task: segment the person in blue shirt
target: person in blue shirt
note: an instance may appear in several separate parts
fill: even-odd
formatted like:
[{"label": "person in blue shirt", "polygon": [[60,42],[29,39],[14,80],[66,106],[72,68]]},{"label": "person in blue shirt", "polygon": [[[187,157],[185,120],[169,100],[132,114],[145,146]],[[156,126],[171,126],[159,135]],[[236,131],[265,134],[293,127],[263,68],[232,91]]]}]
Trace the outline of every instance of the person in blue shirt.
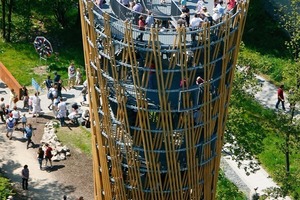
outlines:
[{"label": "person in blue shirt", "polygon": [[29,148],[29,144],[31,143],[33,148],[35,144],[33,142],[31,138],[32,138],[33,133],[33,129],[31,124],[30,123],[28,124],[27,125],[24,131],[25,135],[27,139],[27,149]]}]

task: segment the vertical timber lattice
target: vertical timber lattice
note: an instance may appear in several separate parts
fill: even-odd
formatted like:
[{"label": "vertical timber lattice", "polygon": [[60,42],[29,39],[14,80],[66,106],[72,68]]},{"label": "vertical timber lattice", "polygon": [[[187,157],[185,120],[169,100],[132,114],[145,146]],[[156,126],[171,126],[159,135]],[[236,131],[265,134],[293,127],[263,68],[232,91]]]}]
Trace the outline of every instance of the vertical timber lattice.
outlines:
[{"label": "vertical timber lattice", "polygon": [[[85,63],[88,85],[91,119],[92,143],[93,151],[94,199],[109,200],[115,199],[126,200],[130,199],[147,200],[155,199],[159,200],[168,199],[176,200],[203,199],[208,200],[216,198],[216,185],[218,176],[223,138],[236,62],[239,50],[239,46],[243,32],[249,2],[245,1],[239,4],[233,13],[225,15],[219,24],[213,25],[206,23],[197,31],[195,40],[190,40],[192,32],[184,27],[178,27],[170,31],[162,33],[159,28],[155,26],[144,31],[144,41],[138,41],[136,36],[142,32],[130,22],[116,19],[96,6],[94,1],[84,0],[79,0]],[[200,76],[203,80],[201,84],[196,84],[195,79]],[[163,43],[169,41],[168,46]]]}]

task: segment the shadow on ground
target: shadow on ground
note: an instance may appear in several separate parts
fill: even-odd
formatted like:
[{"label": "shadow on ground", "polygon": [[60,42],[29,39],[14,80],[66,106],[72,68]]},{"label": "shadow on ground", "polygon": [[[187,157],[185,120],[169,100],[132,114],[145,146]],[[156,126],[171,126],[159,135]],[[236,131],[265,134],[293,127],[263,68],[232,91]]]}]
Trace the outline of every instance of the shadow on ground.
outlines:
[{"label": "shadow on ground", "polygon": [[[57,181],[53,181],[49,182],[50,181],[46,179],[34,180],[36,181],[30,180],[29,179],[28,190],[23,190],[22,187],[22,182],[21,175],[18,175],[14,174],[15,169],[16,170],[20,170],[21,166],[22,167],[19,163],[15,163],[14,161],[9,161],[1,167],[6,170],[2,170],[3,176],[7,177],[6,176],[6,174],[10,174],[10,177],[11,181],[15,183],[14,188],[17,192],[17,196],[15,196],[16,199],[21,200],[26,200],[30,199],[41,200],[47,199],[48,200],[53,200],[62,199],[63,195],[68,195],[72,193],[76,190],[76,187],[59,183]],[[56,171],[66,166],[62,165],[54,165],[52,169],[48,171],[48,170],[45,171],[49,172]]]}]

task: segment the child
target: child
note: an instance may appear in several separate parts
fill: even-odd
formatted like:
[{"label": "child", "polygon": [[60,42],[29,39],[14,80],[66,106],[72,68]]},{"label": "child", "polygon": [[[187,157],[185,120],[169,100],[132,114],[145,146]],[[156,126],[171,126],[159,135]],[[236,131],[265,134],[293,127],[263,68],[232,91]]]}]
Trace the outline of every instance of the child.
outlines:
[{"label": "child", "polygon": [[8,105],[6,105],[5,110],[5,115],[7,120],[9,117],[10,112],[11,114],[10,106]]},{"label": "child", "polygon": [[55,118],[57,115],[58,110],[56,109],[58,109],[58,105],[60,102],[60,97],[54,97],[53,103],[52,106],[52,110]]},{"label": "child", "polygon": [[30,114],[31,114],[33,110],[32,101],[32,97],[29,97],[28,101],[29,113]]},{"label": "child", "polygon": [[24,113],[21,119],[22,127],[23,125],[23,130],[24,130],[27,124],[27,119],[25,114]]},{"label": "child", "polygon": [[75,85],[80,85],[81,84],[82,76],[80,70],[80,68],[77,68],[76,71],[76,76]]},{"label": "child", "polygon": [[83,97],[83,101],[79,103],[81,103],[82,106],[87,100],[87,97],[86,99],[87,93],[87,87],[85,86],[83,86],[83,90],[82,88],[81,93]]}]

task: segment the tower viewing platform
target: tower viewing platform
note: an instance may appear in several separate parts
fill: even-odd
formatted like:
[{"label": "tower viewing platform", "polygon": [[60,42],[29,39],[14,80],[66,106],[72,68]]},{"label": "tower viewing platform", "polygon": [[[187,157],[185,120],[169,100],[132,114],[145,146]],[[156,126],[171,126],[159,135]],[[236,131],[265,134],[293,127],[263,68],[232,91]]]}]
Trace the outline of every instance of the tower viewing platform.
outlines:
[{"label": "tower viewing platform", "polygon": [[[215,199],[223,138],[235,68],[248,7],[248,1],[241,2],[229,10],[220,8],[211,1],[187,1],[185,6],[185,1],[166,0],[161,2],[157,0],[142,0],[138,2],[111,0],[105,2],[81,0],[80,5],[83,43],[90,102],[95,188],[95,199],[177,199]],[[197,26],[185,22],[199,17]],[[152,17],[152,24],[141,24],[143,20]],[[140,4],[144,10],[135,11],[135,4]],[[224,12],[217,18],[210,13],[217,12]]]}]

